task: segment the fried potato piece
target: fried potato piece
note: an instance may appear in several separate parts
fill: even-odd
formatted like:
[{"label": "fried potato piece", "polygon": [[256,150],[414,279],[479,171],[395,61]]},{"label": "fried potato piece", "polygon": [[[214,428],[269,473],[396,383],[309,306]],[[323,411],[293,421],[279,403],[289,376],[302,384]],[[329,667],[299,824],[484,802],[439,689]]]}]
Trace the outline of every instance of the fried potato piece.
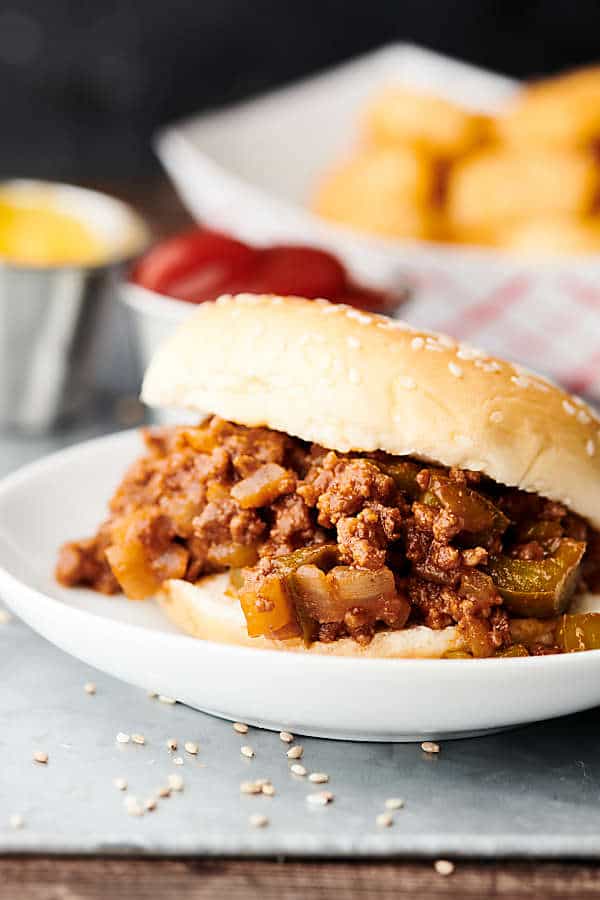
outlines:
[{"label": "fried potato piece", "polygon": [[437,215],[430,208],[435,192],[436,168],[429,157],[409,147],[363,151],[335,169],[321,182],[314,199],[313,208],[321,216],[359,229],[393,237],[432,237],[436,229]]},{"label": "fried potato piece", "polygon": [[496,233],[495,246],[526,256],[547,256],[600,253],[600,218],[579,219],[566,217],[552,218],[545,217],[524,222],[506,229],[501,229]]},{"label": "fried potato piece", "polygon": [[521,91],[507,109],[496,121],[496,131],[500,139],[515,145],[550,145],[568,147],[590,147],[600,141],[600,65],[582,69],[535,83]]},{"label": "fried potato piece", "polygon": [[468,158],[454,167],[450,174],[448,185],[447,209],[450,222],[458,231],[524,220],[546,214],[565,215],[585,215],[591,211],[600,193],[600,171],[593,158],[584,152],[560,150],[544,150],[519,153],[502,150],[491,150]]},{"label": "fried potato piece", "polygon": [[372,145],[380,147],[411,144],[437,157],[453,158],[469,151],[487,138],[489,131],[489,117],[474,113],[437,96],[394,85],[386,88],[375,96],[366,110],[364,126],[368,140]]}]

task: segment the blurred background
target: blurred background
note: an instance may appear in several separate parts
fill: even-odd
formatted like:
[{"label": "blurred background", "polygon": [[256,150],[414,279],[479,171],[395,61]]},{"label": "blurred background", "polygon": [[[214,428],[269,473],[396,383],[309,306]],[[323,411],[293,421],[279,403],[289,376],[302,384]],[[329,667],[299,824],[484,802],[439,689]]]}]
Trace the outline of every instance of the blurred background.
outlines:
[{"label": "blurred background", "polygon": [[445,3],[434,0],[370,0],[368,4],[342,0],[303,2],[272,0],[168,0],[4,0],[0,5],[0,114],[1,118],[0,167],[3,177],[22,175],[71,179],[102,178],[112,179],[147,178],[160,171],[149,144],[156,127],[172,119],[256,93],[394,40],[411,41],[513,76],[530,78],[596,60],[600,27],[600,4],[595,0],[540,0],[528,3],[490,0],[457,0]]},{"label": "blurred background", "polygon": [[[535,368],[596,403],[600,398],[600,152],[600,69],[598,62],[599,0],[520,2],[488,0],[397,0],[294,2],[271,0],[0,0],[0,180],[6,182],[0,195],[0,428],[42,433],[82,417],[97,422],[96,401],[123,425],[142,418],[136,398],[143,369],[165,335],[193,312],[194,305],[225,292],[254,291],[320,297],[401,316],[416,327],[434,328]],[[412,50],[393,49],[394,72],[410,59],[404,88],[393,87],[376,58],[330,81],[256,110],[202,118],[163,133],[160,166],[152,140],[164,125],[261,94],[392,43],[414,44],[525,82],[586,65],[590,70],[529,91]],[[9,185],[14,177],[58,181],[94,189],[96,193],[48,185]]]}]

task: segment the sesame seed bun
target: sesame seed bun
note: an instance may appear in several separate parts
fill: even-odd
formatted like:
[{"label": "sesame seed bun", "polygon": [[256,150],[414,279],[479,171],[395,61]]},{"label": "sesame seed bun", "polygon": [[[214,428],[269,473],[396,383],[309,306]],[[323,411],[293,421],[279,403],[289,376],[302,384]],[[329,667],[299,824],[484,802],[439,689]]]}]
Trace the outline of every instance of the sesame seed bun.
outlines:
[{"label": "sesame seed bun", "polygon": [[227,594],[229,581],[227,574],[205,576],[195,584],[179,580],[172,580],[165,583],[158,598],[159,605],[176,626],[193,637],[220,643],[232,644],[261,649],[279,650],[333,656],[350,656],[358,658],[440,658],[450,651],[462,649],[463,643],[456,627],[452,626],[437,631],[425,626],[417,626],[397,631],[380,631],[367,646],[362,646],[350,638],[344,638],[328,643],[317,641],[306,647],[300,638],[277,640],[264,637],[249,637],[243,612],[237,599]]},{"label": "sesame seed bun", "polygon": [[145,376],[141,398],[151,406],[176,407],[217,415],[247,426],[263,425],[341,452],[381,450],[484,473],[496,481],[559,501],[600,528],[600,418],[580,399],[570,395],[536,374],[435,333],[413,330],[405,323],[340,305],[288,297],[241,295],[206,303],[158,351]]}]

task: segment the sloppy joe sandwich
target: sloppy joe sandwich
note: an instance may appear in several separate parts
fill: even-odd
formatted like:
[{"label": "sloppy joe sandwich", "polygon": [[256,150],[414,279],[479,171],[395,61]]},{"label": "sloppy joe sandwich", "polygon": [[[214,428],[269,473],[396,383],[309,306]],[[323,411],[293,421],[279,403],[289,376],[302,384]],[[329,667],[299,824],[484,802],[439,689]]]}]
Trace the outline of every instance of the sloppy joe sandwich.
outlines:
[{"label": "sloppy joe sandwich", "polygon": [[600,419],[585,403],[534,374],[439,334],[414,330],[403,323],[336,304],[289,297],[242,295],[206,303],[159,349],[146,374],[141,397],[150,405],[198,412],[198,426],[148,428],[144,433],[145,452],[125,474],[110,503],[108,516],[94,537],[65,544],[60,553],[56,578],[65,585],[88,586],[105,593],[123,592],[134,601],[154,597],[181,628],[199,638],[263,648],[364,657],[488,657],[555,653],[600,647],[600,621],[588,599],[600,585]]}]

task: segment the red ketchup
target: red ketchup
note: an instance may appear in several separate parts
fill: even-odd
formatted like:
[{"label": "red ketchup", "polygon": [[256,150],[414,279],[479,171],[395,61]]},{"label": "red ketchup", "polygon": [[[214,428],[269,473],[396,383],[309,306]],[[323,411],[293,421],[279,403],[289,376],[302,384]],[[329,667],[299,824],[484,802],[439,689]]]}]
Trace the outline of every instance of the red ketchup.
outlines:
[{"label": "red ketchup", "polygon": [[407,298],[405,292],[388,293],[358,286],[351,281],[343,265],[330,253],[313,247],[285,245],[256,248],[217,232],[195,227],[160,242],[139,260],[132,271],[131,280],[146,288],[179,300],[196,303],[212,300],[224,293],[269,293],[300,296],[311,299],[324,298],[376,312],[391,312]]}]

